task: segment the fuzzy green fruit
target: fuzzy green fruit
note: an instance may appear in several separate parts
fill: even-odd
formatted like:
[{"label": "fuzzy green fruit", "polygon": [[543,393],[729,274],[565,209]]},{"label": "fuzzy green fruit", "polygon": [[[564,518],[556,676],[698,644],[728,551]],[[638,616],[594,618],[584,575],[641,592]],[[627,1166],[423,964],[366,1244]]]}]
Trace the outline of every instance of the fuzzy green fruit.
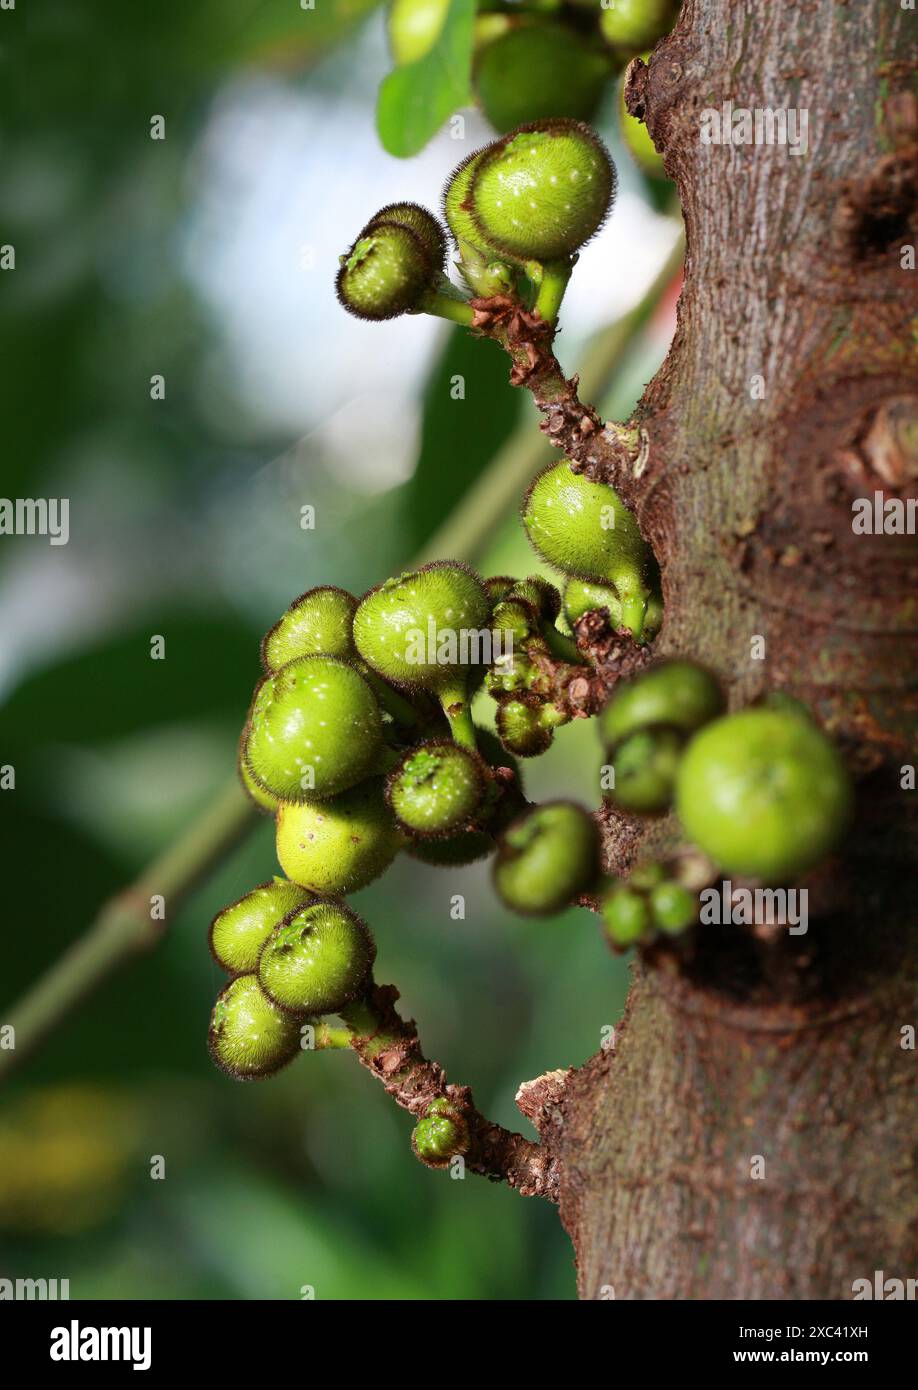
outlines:
[{"label": "fuzzy green fruit", "polygon": [[671,935],[681,934],[698,919],[698,898],[678,882],[669,881],[660,884],[653,888],[649,896],[650,906],[654,924],[660,930]]},{"label": "fuzzy green fruit", "polygon": [[315,892],[330,895],[346,895],[365,887],[388,868],[401,847],[401,836],[385,802],[382,778],[373,777],[331,799],[300,804],[284,804],[278,813],[276,832],[276,850],[278,861],[290,880]]},{"label": "fuzzy green fruit", "polygon": [[790,711],[754,708],[716,720],[696,735],[687,748],[677,777],[677,812],[688,835],[726,873],[750,876],[770,882],[791,879],[808,871],[835,847],[849,820],[853,801],[848,774],[834,746],[812,722]]},{"label": "fuzzy green fruit", "polygon": [[469,1143],[468,1126],[459,1108],[446,1099],[437,1099],[429,1105],[425,1114],[417,1123],[412,1134],[412,1146],[417,1157],[426,1164],[433,1167],[446,1167],[452,1158],[467,1151]]},{"label": "fuzzy green fruit", "polygon": [[678,0],[606,0],[599,12],[600,33],[607,42],[617,48],[637,52],[651,47],[672,28],[678,12]]},{"label": "fuzzy green fruit", "polygon": [[299,801],[311,796],[320,798],[335,795],[360,781],[370,772],[382,743],[382,723],[376,697],[357,669],[341,659],[310,655],[290,662],[272,677],[266,677],[257,691],[250,715],[245,752],[248,769],[257,783],[284,801]]},{"label": "fuzzy green fruit", "polygon": [[269,1076],[291,1061],[299,1053],[301,1038],[299,1021],[280,1009],[262,991],[254,973],[236,977],[218,996],[212,1015],[208,1038],[208,1046],[214,1062],[235,1079],[250,1080]]},{"label": "fuzzy green fruit", "polygon": [[690,734],[723,712],[726,703],[718,680],[707,669],[690,662],[673,660],[664,662],[618,686],[600,715],[600,735],[608,747],[613,747],[633,733],[656,726],[665,726]]},{"label": "fuzzy green fruit", "polygon": [[260,951],[270,933],[289,912],[309,901],[311,894],[298,885],[278,878],[259,886],[217,914],[211,923],[209,938],[212,955],[221,968],[234,975],[250,973],[256,969]]},{"label": "fuzzy green fruit", "polygon": [[410,750],[390,775],[387,783],[386,798],[397,822],[408,835],[424,838],[450,836],[468,827],[482,803],[485,790],[485,772],[481,758],[451,741],[438,741],[423,744]]},{"label": "fuzzy green fruit", "polygon": [[336,292],[343,307],[356,317],[374,321],[382,321],[420,310],[424,297],[434,286],[438,278],[438,269],[432,263],[423,242],[410,228],[394,223],[379,222],[360,236],[348,252],[341,257],[336,283]]},{"label": "fuzzy green fruit", "polygon": [[247,797],[261,812],[272,815],[276,813],[281,803],[279,798],[262,787],[256,782],[250,771],[245,759],[245,747],[248,731],[248,724],[241,733],[237,763],[237,771],[243,789]]},{"label": "fuzzy green fruit", "polygon": [[652,563],[651,551],[641,536],[634,517],[611,487],[576,474],[565,459],[539,473],[528,490],[523,507],[523,521],[531,544],[549,564],[570,575],[596,584],[613,586],[621,602],[620,623],[641,638],[650,591],[645,577]]},{"label": "fuzzy green fruit", "polygon": [[427,54],[436,42],[443,28],[449,8],[449,0],[392,0],[387,19],[387,29],[393,60],[400,66],[417,62]]},{"label": "fuzzy green fruit", "polygon": [[554,736],[554,723],[544,717],[544,712],[547,707],[535,698],[525,699],[504,699],[498,705],[495,718],[497,733],[506,751],[519,757],[533,757],[542,755],[551,746]]},{"label": "fuzzy green fruit", "polygon": [[339,902],[329,900],[315,902],[291,913],[273,932],[265,944],[259,961],[258,978],[261,988],[278,1007],[298,1015],[319,1016],[338,1012],[362,994],[366,988],[375,956],[375,945],[366,924],[354,913]]},{"label": "fuzzy green fruit", "polygon": [[[615,589],[576,578],[569,578],[564,589],[564,611],[571,628],[588,612],[606,610],[612,628],[621,626],[621,601]],[[662,626],[663,612],[662,596],[654,590],[648,600],[643,624],[642,635],[648,642],[656,635]]]},{"label": "fuzzy green fruit", "polygon": [[499,895],[507,906],[519,913],[537,915],[556,913],[590,887],[598,872],[599,852],[597,827],[591,816],[581,807],[569,802],[545,802],[531,809],[511,824],[501,839],[494,867],[494,882]]},{"label": "fuzzy green fruit", "polygon": [[625,885],[619,885],[603,900],[602,911],[608,939],[615,949],[624,950],[647,938],[652,930],[651,910],[646,897]]},{"label": "fuzzy green fruit", "polygon": [[380,224],[392,224],[408,228],[421,242],[425,248],[430,265],[443,273],[446,267],[447,243],[446,234],[439,220],[427,208],[412,202],[400,202],[386,205],[376,213],[364,229],[364,234],[369,234]]},{"label": "fuzzy green fruit", "polygon": [[456,740],[474,748],[475,738],[468,705],[468,678],[476,668],[480,673],[483,655],[490,645],[488,627],[491,616],[491,602],[479,576],[470,568],[457,562],[436,562],[387,581],[363,597],[354,619],[354,639],[359,652],[371,669],[398,688],[430,691],[439,698]]},{"label": "fuzzy green fruit", "polygon": [[566,25],[552,22],[537,22],[516,25],[480,48],[473,72],[473,83],[478,101],[486,117],[499,133],[504,133],[524,123],[558,117],[589,121],[595,113],[611,70],[609,59]]},{"label": "fuzzy green fruit", "polygon": [[555,262],[571,256],[598,231],[611,206],[615,191],[615,169],[604,146],[590,126],[578,122],[558,120],[535,123],[512,132],[483,151],[473,169],[469,195],[474,223],[486,244],[519,261]]},{"label": "fuzzy green fruit", "polygon": [[621,85],[618,101],[620,130],[623,142],[639,166],[645,173],[654,178],[667,178],[662,157],[657,150],[646,124],[629,112],[625,104],[624,85]]},{"label": "fuzzy green fruit", "polygon": [[266,672],[274,673],[293,659],[308,655],[322,655],[345,658],[355,655],[352,636],[352,623],[358,602],[354,596],[335,586],[319,586],[298,597],[263,639],[261,646],[262,663]]},{"label": "fuzzy green fruit", "polygon": [[683,747],[683,739],[676,730],[656,728],[638,731],[625,739],[617,748],[614,755],[615,787],[610,796],[622,809],[635,814],[656,814],[668,809],[672,800],[677,772]]}]

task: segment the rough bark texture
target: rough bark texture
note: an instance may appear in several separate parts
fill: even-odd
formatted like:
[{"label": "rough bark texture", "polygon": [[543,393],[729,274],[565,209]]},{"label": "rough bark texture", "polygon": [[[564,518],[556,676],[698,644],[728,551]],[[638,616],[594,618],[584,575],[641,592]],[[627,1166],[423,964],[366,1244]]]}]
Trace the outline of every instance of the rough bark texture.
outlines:
[{"label": "rough bark texture", "polygon": [[[561,1150],[561,1213],[575,1244],[581,1296],[629,1298],[850,1298],[855,1277],[916,1274],[916,1053],[902,1046],[902,1027],[914,1023],[917,792],[901,789],[900,769],[915,761],[918,723],[918,571],[915,535],[854,535],[851,504],[858,495],[915,496],[918,393],[915,322],[918,272],[901,267],[902,246],[916,243],[916,14],[891,0],[685,0],[679,26],[628,79],[628,105],[645,118],[681,194],[688,239],[686,276],[674,348],[637,412],[642,447],[637,513],[662,562],[666,617],[660,648],[702,659],[723,676],[735,706],[779,686],[807,700],[846,750],[859,779],[859,818],[842,857],[812,883],[810,932],[762,939],[735,927],[708,928],[690,958],[662,954],[639,965],[618,1043],[569,1079],[553,1135]],[[743,108],[807,108],[810,148],[798,157],[781,146],[705,146],[700,139],[700,112],[728,100]],[[765,660],[754,659],[751,643],[765,637]]]}]

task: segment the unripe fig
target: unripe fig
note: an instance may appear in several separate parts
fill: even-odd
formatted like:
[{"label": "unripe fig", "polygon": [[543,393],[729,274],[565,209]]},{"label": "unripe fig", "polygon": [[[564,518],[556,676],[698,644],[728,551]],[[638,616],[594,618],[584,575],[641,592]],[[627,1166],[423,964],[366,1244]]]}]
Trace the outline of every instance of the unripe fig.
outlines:
[{"label": "unripe fig", "polygon": [[447,1099],[437,1099],[429,1105],[425,1114],[417,1123],[412,1134],[412,1146],[417,1157],[430,1167],[446,1167],[452,1158],[465,1152],[469,1144],[468,1126],[460,1109]]},{"label": "unripe fig", "polygon": [[459,562],[436,562],[389,580],[363,596],[354,619],[354,640],[361,656],[379,675],[397,687],[430,691],[438,696],[456,740],[474,748],[475,738],[468,706],[467,683],[474,668],[481,669],[482,643],[491,615],[491,602],[477,573]]},{"label": "unripe fig", "polygon": [[[614,588],[571,577],[564,587],[564,611],[571,628],[588,612],[606,610],[612,628],[617,629],[621,624],[621,601]],[[642,635],[648,642],[657,634],[662,624],[663,612],[662,596],[657,592],[652,590],[648,601],[643,624]]]},{"label": "unripe fig", "polygon": [[358,602],[354,596],[335,586],[319,586],[298,597],[263,639],[261,646],[262,663],[266,672],[273,674],[290,661],[302,656],[315,655],[349,658],[355,654],[352,636],[352,623]]},{"label": "unripe fig", "polygon": [[309,901],[311,894],[298,885],[277,878],[259,886],[219,912],[212,921],[209,936],[211,952],[218,964],[229,973],[235,975],[250,973],[256,969],[260,951],[270,933],[289,912]]},{"label": "unripe fig", "polygon": [[244,974],[231,981],[218,997],[213,1010],[208,1037],[208,1046],[214,1062],[236,1080],[251,1080],[269,1076],[291,1061],[299,1053],[301,1037],[299,1021],[280,1009],[262,992],[255,974]]},{"label": "unripe fig", "polygon": [[653,558],[639,531],[634,517],[611,487],[574,473],[566,459],[539,472],[528,490],[523,507],[523,520],[531,544],[548,563],[566,573],[596,584],[613,586],[621,601],[621,623],[639,639],[642,634],[649,593],[646,577]]},{"label": "unripe fig", "polygon": [[426,208],[413,202],[401,202],[387,205],[378,211],[364,229],[364,233],[370,233],[380,224],[392,224],[408,228],[421,241],[426,251],[430,265],[443,273],[446,267],[447,239],[444,229],[438,218]]},{"label": "unripe fig", "polygon": [[450,741],[436,741],[422,744],[408,751],[387,780],[386,798],[397,822],[408,835],[424,838],[451,836],[468,827],[482,803],[486,781],[484,765],[476,754]]},{"label": "unripe fig", "polygon": [[439,277],[439,270],[431,261],[424,243],[410,228],[394,223],[379,222],[360,236],[346,255],[342,256],[336,282],[336,291],[342,306],[356,317],[379,321],[394,318],[406,313],[420,311],[425,294],[433,289]]},{"label": "unripe fig", "polygon": [[601,907],[608,939],[617,950],[625,950],[650,936],[652,929],[652,920],[650,906],[644,894],[633,889],[626,884],[616,886],[604,900]]},{"label": "unripe fig", "polygon": [[677,812],[688,835],[725,873],[746,875],[769,881],[782,881],[806,873],[834,848],[849,821],[852,803],[850,780],[836,749],[815,724],[793,712],[757,707],[721,718],[703,728],[689,743],[677,777]]},{"label": "unripe fig", "polygon": [[725,707],[724,694],[717,679],[705,668],[685,660],[664,661],[617,687],[611,699],[600,714],[600,734],[608,747],[614,747],[631,734],[656,726],[666,726],[687,733],[693,732],[722,713]]},{"label": "unripe fig", "polygon": [[509,599],[517,599],[529,603],[538,616],[552,622],[558,617],[561,607],[561,596],[557,587],[547,580],[538,575],[531,575],[525,579],[516,582]]},{"label": "unripe fig", "polygon": [[449,7],[449,0],[392,0],[387,19],[388,37],[393,58],[397,65],[407,65],[418,61],[430,51],[442,31]]},{"label": "unripe fig", "polygon": [[581,807],[569,802],[545,802],[530,809],[510,825],[502,837],[494,867],[494,882],[499,895],[508,907],[523,914],[544,915],[558,911],[591,886],[599,870],[599,848],[597,827],[592,817]]},{"label": "unripe fig", "polygon": [[657,150],[646,124],[629,112],[625,103],[623,83],[618,96],[619,121],[622,140],[641,169],[652,178],[664,179],[666,175],[662,156]]},{"label": "unripe fig", "polygon": [[666,934],[675,935],[684,931],[698,919],[698,898],[680,883],[668,881],[655,886],[649,894],[650,907],[654,925]]},{"label": "unripe fig", "polygon": [[385,802],[383,778],[373,776],[333,798],[299,804],[283,804],[277,816],[276,850],[279,863],[290,880],[315,892],[330,895],[347,895],[365,887],[389,867],[401,847],[401,835]]},{"label": "unripe fig", "polygon": [[540,756],[550,747],[554,736],[554,724],[544,718],[545,705],[537,699],[505,699],[498,704],[495,720],[498,735],[505,748],[511,753],[521,757]]},{"label": "unripe fig", "polygon": [[623,809],[634,814],[653,814],[665,811],[671,805],[684,739],[675,729],[653,728],[638,731],[624,739],[617,747],[614,754],[615,786],[609,797]]},{"label": "unripe fig", "polygon": [[533,22],[517,24],[480,48],[473,71],[473,86],[485,116],[500,134],[524,123],[555,117],[590,120],[595,113],[611,70],[609,58],[566,25],[552,22]]},{"label": "unripe fig", "polygon": [[336,795],[365,777],[375,762],[382,742],[381,716],[375,696],[364,678],[347,661],[323,656],[310,656],[291,661],[273,676],[266,677],[258,689],[251,710],[244,756],[254,780],[284,801]]},{"label": "unripe fig", "polygon": [[364,992],[368,983],[376,951],[367,924],[341,902],[322,900],[293,911],[273,932],[265,944],[259,961],[258,979],[262,989],[281,1009],[300,1015],[319,1016],[338,1012]]},{"label": "unripe fig", "polygon": [[616,48],[636,52],[649,48],[671,29],[678,13],[678,0],[609,0],[599,11],[600,32],[605,40]]},{"label": "unripe fig", "polygon": [[507,256],[523,261],[555,262],[573,255],[599,229],[612,203],[616,184],[614,166],[601,140],[589,126],[574,121],[554,120],[526,125],[486,148],[473,167],[469,193],[474,223],[485,242]]}]

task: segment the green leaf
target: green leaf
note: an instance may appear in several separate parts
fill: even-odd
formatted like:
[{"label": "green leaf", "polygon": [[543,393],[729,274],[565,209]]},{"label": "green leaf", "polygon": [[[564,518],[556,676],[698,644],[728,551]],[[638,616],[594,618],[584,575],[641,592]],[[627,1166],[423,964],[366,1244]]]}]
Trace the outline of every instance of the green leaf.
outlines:
[{"label": "green leaf", "polygon": [[377,109],[377,126],[383,147],[393,156],[408,157],[418,153],[452,112],[470,102],[470,78],[475,0],[451,0],[443,28],[437,40],[425,56],[414,63],[396,68],[381,84]]}]

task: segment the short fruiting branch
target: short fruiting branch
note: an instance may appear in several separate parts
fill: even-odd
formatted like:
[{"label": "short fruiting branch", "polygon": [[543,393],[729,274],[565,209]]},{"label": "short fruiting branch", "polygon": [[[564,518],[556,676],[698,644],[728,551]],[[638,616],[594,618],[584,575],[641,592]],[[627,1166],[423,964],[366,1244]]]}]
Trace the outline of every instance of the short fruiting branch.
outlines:
[{"label": "short fruiting branch", "polygon": [[342,1015],[352,1032],[351,1045],[363,1065],[380,1081],[386,1091],[399,1106],[420,1118],[435,1100],[448,1100],[461,1111],[469,1130],[469,1145],[462,1159],[469,1170],[495,1181],[505,1181],[523,1195],[536,1195],[557,1201],[558,1171],[551,1147],[528,1140],[486,1119],[475,1107],[470,1087],[447,1083],[443,1067],[424,1056],[414,1020],[402,1020],[395,1006],[400,993],[392,986],[374,985],[365,998],[346,1009]]}]

